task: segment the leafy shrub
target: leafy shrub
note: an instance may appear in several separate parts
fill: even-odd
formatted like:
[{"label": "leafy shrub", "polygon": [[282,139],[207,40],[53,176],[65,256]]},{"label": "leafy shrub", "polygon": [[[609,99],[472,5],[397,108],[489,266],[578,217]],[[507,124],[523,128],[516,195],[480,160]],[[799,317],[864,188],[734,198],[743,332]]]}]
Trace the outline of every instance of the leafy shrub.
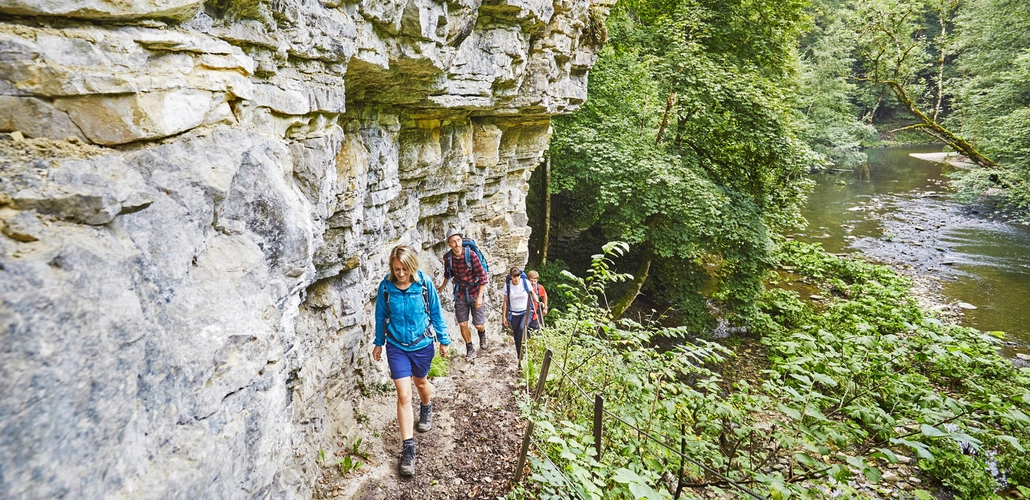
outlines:
[{"label": "leafy shrub", "polygon": [[562,273],[568,272],[568,265],[563,261],[559,259],[550,261],[536,270],[540,273],[539,283],[545,287],[548,295],[548,305],[549,309],[548,318],[552,318],[554,314],[559,314],[567,309],[569,298],[568,294],[561,285],[572,285],[574,282]]},{"label": "leafy shrub", "polygon": [[977,499],[992,498],[999,485],[989,472],[988,465],[975,457],[964,454],[956,444],[945,442],[931,448],[933,460],[919,460],[919,467],[940,480],[946,486],[952,489],[958,498],[967,499]]},{"label": "leafy shrub", "polygon": [[[792,293],[770,289],[763,294],[752,328],[769,351],[769,367],[760,383],[723,380],[715,370],[734,355],[720,345],[693,340],[688,328],[665,328],[612,319],[601,299],[608,284],[629,278],[611,271],[613,259],[625,252],[625,244],[609,244],[596,256],[585,278],[565,274],[574,283],[567,312],[529,343],[529,357],[538,360],[546,347],[554,353],[544,406],[526,411],[537,422],[532,470],[525,488],[514,491],[514,498],[566,498],[576,492],[583,498],[669,498],[680,484],[746,488],[774,498],[861,497],[848,480],[859,476],[878,483],[884,464],[898,463],[898,454],[916,455],[919,467],[964,498],[986,498],[997,487],[981,459],[957,452],[957,444],[993,459],[1013,480],[1026,477],[1024,449],[1030,442],[1030,418],[1022,410],[1030,401],[1030,370],[1018,370],[996,353],[997,339],[973,329],[947,325],[924,315],[907,292],[908,281],[884,267],[828,255],[817,246],[786,242],[778,252],[779,264],[830,298],[816,310]],[[594,394],[603,396],[605,410],[601,457],[594,456],[592,431]],[[681,339],[673,349],[654,348],[656,337]]]}]

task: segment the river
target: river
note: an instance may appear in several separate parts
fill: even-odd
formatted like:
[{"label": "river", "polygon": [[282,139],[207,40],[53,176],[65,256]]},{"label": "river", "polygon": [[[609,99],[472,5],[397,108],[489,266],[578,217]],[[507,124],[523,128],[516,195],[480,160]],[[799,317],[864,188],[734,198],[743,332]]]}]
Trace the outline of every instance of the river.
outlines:
[{"label": "river", "polygon": [[810,225],[797,238],[804,241],[819,242],[830,252],[858,252],[873,260],[893,265],[912,275],[929,275],[942,281],[941,293],[948,299],[963,304],[961,323],[981,330],[1007,332],[1005,354],[1030,353],[1030,227],[997,221],[981,207],[966,206],[951,200],[952,193],[946,176],[954,167],[912,158],[909,153],[941,152],[940,146],[921,145],[867,150],[868,164],[858,168],[813,175],[816,185],[803,212]]}]

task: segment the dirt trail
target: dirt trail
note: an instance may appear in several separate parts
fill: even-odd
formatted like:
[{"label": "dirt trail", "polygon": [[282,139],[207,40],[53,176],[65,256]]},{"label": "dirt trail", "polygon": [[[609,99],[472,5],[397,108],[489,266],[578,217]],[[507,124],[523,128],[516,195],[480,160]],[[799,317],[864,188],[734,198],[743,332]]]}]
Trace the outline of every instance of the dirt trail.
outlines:
[{"label": "dirt trail", "polygon": [[[465,345],[459,337],[451,344],[449,376],[431,379],[435,387],[433,428],[427,433],[415,433],[417,448],[416,473],[413,478],[401,478],[398,473],[401,445],[396,416],[396,399],[394,390],[373,396],[361,405],[368,418],[362,425],[369,453],[367,464],[343,476],[335,465],[324,468],[322,481],[317,485],[314,498],[374,500],[397,499],[494,499],[505,495],[510,490],[525,424],[519,415],[515,395],[523,386],[518,379],[513,340],[494,331],[490,335],[491,347],[471,362],[465,356]],[[418,395],[413,389],[414,418],[418,419]]]}]

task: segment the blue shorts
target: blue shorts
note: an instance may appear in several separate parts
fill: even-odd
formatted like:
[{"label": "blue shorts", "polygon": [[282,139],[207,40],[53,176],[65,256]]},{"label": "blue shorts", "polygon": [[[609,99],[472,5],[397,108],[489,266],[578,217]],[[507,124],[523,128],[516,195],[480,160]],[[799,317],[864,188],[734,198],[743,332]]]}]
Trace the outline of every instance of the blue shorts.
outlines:
[{"label": "blue shorts", "polygon": [[428,374],[434,354],[434,348],[435,344],[431,343],[424,348],[414,351],[405,351],[389,343],[386,343],[386,355],[390,370],[392,379],[395,380],[413,376],[416,378],[425,378]]}]

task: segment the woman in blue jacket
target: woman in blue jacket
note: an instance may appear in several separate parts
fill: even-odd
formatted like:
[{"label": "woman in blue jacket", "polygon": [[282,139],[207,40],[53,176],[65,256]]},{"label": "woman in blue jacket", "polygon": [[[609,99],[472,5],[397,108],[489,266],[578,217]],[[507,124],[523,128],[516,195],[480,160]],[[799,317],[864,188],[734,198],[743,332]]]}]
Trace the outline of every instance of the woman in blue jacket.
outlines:
[{"label": "woman in blue jacket", "polygon": [[397,390],[397,412],[403,447],[400,471],[401,476],[414,476],[415,446],[413,435],[412,391],[411,384],[413,380],[421,402],[418,432],[430,431],[432,420],[432,406],[431,399],[433,388],[427,377],[434,354],[434,330],[441,358],[445,358],[450,343],[435,287],[419,270],[418,254],[409,246],[399,245],[392,250],[389,257],[390,273],[379,285],[376,306],[376,333],[372,355],[376,362],[380,361],[384,344],[392,378]]}]

